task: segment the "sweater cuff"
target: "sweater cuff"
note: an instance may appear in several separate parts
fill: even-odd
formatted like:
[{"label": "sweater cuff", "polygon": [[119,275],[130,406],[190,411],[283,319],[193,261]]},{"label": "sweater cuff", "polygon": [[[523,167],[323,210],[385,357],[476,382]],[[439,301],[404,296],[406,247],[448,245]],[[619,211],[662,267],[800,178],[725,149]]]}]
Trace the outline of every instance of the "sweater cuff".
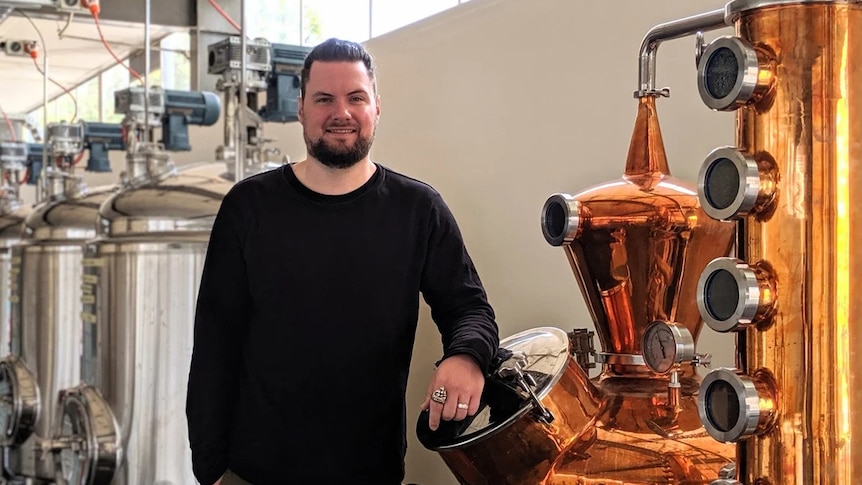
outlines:
[{"label": "sweater cuff", "polygon": [[464,346],[462,347],[454,348],[446,351],[440,360],[435,364],[435,368],[444,360],[449,357],[456,355],[468,355],[477,363],[482,373],[486,375],[490,373],[493,369],[489,369],[491,360],[491,357],[485,357],[482,353],[471,347]]},{"label": "sweater cuff", "polygon": [[193,471],[195,476],[201,485],[212,485],[224,475],[228,468],[226,458],[220,459],[212,459],[205,463],[200,463],[199,460],[192,460],[198,462],[193,464]]}]

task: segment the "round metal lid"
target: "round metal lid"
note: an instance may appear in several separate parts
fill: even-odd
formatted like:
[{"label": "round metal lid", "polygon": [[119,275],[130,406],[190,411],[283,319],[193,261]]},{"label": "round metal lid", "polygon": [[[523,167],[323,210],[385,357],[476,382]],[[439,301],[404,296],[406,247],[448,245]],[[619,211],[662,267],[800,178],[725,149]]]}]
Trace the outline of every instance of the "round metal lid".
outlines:
[{"label": "round metal lid", "polygon": [[500,364],[491,377],[487,378],[479,410],[476,415],[463,421],[442,421],[437,431],[431,431],[428,425],[428,411],[421,413],[417,425],[417,437],[426,448],[433,450],[459,448],[487,438],[504,429],[535,406],[527,394],[504,377],[512,366],[519,366],[523,373],[532,377],[535,382],[533,390],[539,400],[545,397],[557,383],[567,368],[570,359],[568,335],[563,330],[552,327],[539,327],[515,334],[501,341],[500,347],[512,352],[512,356]]},{"label": "round metal lid", "polygon": [[87,190],[82,196],[44,201],[35,207],[31,213],[26,217],[24,235],[37,240],[51,240],[88,239],[95,236],[98,220],[98,212],[100,205],[119,188],[113,185],[96,187]]},{"label": "round metal lid", "polygon": [[31,211],[31,207],[20,206],[14,207],[0,214],[0,247],[6,247],[21,239],[25,220]]},{"label": "round metal lid", "polygon": [[107,485],[112,481],[122,458],[121,432],[118,424],[107,402],[96,388],[86,385],[61,391],[57,408],[59,419],[55,424],[54,435],[55,441],[61,445],[54,448],[56,470],[68,485]]},{"label": "round metal lid", "polygon": [[124,188],[105,201],[98,212],[103,221],[103,229],[108,236],[131,236],[155,233],[185,233],[197,231],[209,231],[225,195],[235,183],[227,172],[225,163],[206,163],[182,169],[159,181],[141,186],[131,186]]},{"label": "round metal lid", "polygon": [[11,354],[0,362],[0,433],[0,444],[7,446],[17,445],[25,442],[34,430],[34,426],[40,415],[41,403],[39,387],[33,374],[19,357]]}]

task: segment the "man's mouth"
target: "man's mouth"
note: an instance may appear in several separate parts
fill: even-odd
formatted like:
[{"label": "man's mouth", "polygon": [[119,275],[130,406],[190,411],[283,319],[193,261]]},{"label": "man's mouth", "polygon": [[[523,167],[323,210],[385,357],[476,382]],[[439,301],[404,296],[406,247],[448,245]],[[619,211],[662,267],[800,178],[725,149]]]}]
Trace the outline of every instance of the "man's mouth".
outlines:
[{"label": "man's mouth", "polygon": [[328,133],[341,134],[346,134],[355,133],[357,129],[351,128],[329,128],[325,131]]}]

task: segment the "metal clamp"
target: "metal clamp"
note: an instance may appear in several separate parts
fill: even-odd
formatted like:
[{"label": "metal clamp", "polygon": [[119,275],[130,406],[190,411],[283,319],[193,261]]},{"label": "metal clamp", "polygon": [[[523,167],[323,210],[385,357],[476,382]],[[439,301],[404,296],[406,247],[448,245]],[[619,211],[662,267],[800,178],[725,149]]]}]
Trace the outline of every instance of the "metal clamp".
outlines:
[{"label": "metal clamp", "polygon": [[630,365],[642,366],[646,365],[643,355],[639,354],[621,354],[601,352],[597,352],[595,355],[595,359],[597,363],[607,364]]},{"label": "metal clamp", "polygon": [[695,68],[699,65],[701,57],[706,49],[707,45],[705,39],[704,32],[700,31],[695,34]]},{"label": "metal clamp", "polygon": [[578,328],[568,333],[572,357],[573,356],[581,368],[585,370],[595,368],[596,364],[590,360],[596,354],[593,339],[595,332],[589,330],[584,328]]},{"label": "metal clamp", "polygon": [[514,366],[510,367],[501,367],[497,374],[503,378],[514,378],[515,384],[527,392],[534,407],[532,413],[537,420],[545,424],[551,424],[555,418],[551,412],[543,405],[541,401],[532,389],[538,385],[532,375],[523,373],[523,370],[526,365],[526,356],[521,352],[515,352],[509,360],[514,362]]},{"label": "metal clamp", "polygon": [[711,366],[711,361],[712,357],[711,354],[696,354],[694,358],[691,363],[693,366],[698,367],[698,366],[708,368]]}]

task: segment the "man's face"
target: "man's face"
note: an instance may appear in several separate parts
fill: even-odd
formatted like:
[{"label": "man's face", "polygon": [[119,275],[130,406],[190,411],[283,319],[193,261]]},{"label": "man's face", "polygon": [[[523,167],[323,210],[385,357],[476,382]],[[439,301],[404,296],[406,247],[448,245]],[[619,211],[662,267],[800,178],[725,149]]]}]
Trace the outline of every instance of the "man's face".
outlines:
[{"label": "man's face", "polygon": [[309,155],[327,166],[334,168],[349,168],[367,156],[371,147],[380,113],[379,98],[375,95],[372,83],[363,62],[327,62],[315,61],[310,69],[305,96],[300,102],[298,114],[303,127],[304,137]]}]

